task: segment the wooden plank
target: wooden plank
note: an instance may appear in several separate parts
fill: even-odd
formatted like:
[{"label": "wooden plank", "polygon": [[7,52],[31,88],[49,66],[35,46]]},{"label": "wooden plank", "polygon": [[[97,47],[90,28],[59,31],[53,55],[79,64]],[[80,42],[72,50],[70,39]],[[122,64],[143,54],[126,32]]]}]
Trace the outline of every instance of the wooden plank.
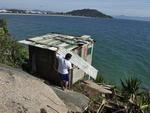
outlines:
[{"label": "wooden plank", "polygon": [[101,85],[102,86],[95,84],[97,83],[95,83],[91,81],[87,80],[88,81],[84,81],[85,85],[87,85],[87,86],[96,90],[101,93],[108,94],[112,94],[112,91],[108,89],[107,89]]}]

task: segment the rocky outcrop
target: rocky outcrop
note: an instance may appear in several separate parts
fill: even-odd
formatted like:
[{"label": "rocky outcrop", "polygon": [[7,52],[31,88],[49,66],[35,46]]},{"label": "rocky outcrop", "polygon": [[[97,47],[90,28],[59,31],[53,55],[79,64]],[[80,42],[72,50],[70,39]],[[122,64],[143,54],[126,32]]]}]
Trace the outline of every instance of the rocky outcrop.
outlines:
[{"label": "rocky outcrop", "polygon": [[74,112],[80,113],[84,112],[87,108],[89,102],[89,98],[84,95],[83,94],[68,90],[66,91],[65,92],[55,87],[52,87],[55,92],[58,96],[67,106],[69,110],[69,113],[71,112],[75,113]]},{"label": "rocky outcrop", "polygon": [[[18,69],[16,69],[8,67],[0,67],[0,113],[67,113],[68,111],[72,111],[77,112],[75,111],[81,112],[81,106],[77,106],[77,103],[73,101],[76,100],[77,100],[78,97],[82,97],[84,101],[85,102],[83,107],[85,107],[86,106],[88,102],[88,98],[83,96],[83,95],[75,93],[68,93],[54,87],[54,85],[52,90],[52,87],[46,84],[41,80],[30,75]],[[65,101],[65,100],[69,97],[69,100]],[[76,102],[78,102],[82,103],[80,100]],[[56,90],[54,92],[53,88],[54,89]],[[68,95],[72,95],[73,96],[68,96]],[[69,107],[72,106],[74,107]],[[56,93],[57,91],[57,95]]]}]

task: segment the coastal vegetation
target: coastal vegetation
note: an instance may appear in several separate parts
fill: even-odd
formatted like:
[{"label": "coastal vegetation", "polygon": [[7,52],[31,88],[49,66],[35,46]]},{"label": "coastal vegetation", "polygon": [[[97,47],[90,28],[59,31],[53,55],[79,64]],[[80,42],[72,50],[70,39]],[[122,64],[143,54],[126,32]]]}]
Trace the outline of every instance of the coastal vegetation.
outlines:
[{"label": "coastal vegetation", "polygon": [[134,77],[133,78],[131,74],[127,79],[121,80],[120,81],[120,87],[116,87],[115,85],[108,85],[104,79],[102,75],[98,76],[95,82],[100,86],[99,89],[102,86],[107,89],[113,92],[111,94],[103,93],[105,92],[100,92],[97,90],[95,90],[85,87],[82,85],[84,81],[80,81],[75,84],[74,86],[74,90],[79,92],[82,93],[90,98],[90,101],[89,106],[86,113],[149,113],[150,109],[150,92],[142,87],[141,84],[142,83],[138,78]]},{"label": "coastal vegetation", "polygon": [[70,12],[65,13],[68,15],[77,16],[93,17],[104,18],[113,18],[111,16],[104,14],[99,11],[95,9],[83,9],[79,10],[74,10]]},{"label": "coastal vegetation", "polygon": [[0,35],[2,36],[3,35],[7,35],[8,33],[7,24],[6,20],[2,19],[0,19]]},{"label": "coastal vegetation", "polygon": [[19,44],[10,34],[7,27],[7,23],[6,20],[2,19],[0,19],[0,63],[15,67],[20,67],[24,61],[24,59],[25,59],[27,55],[27,51],[26,48]]}]

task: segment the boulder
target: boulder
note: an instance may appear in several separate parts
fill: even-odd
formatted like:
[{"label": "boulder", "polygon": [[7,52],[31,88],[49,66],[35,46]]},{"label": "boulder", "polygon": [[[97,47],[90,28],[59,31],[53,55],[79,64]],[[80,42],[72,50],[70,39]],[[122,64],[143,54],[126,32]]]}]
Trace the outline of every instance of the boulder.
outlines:
[{"label": "boulder", "polygon": [[52,87],[55,92],[62,101],[63,99],[63,101],[67,106],[69,110],[69,112],[78,113],[82,113],[87,109],[89,102],[89,98],[82,94],[74,91],[69,90],[65,91],[62,91],[61,89],[54,87]]},{"label": "boulder", "polygon": [[67,107],[64,103],[55,93],[52,88],[47,85],[41,80],[30,75],[18,69],[8,68],[4,67],[0,67],[0,113],[66,113],[68,112],[68,108]]}]

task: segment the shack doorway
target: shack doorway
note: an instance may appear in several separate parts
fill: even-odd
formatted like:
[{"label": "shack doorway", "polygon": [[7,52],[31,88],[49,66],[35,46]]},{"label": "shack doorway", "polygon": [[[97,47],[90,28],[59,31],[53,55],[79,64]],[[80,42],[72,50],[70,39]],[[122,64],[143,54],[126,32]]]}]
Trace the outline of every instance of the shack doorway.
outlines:
[{"label": "shack doorway", "polygon": [[57,52],[46,49],[36,47],[32,46],[29,46],[29,59],[31,68],[31,72],[33,73],[40,78],[42,78],[49,81],[51,83],[56,85],[60,85],[60,80],[59,76],[57,72],[57,67],[58,63],[57,65],[56,53]]}]

